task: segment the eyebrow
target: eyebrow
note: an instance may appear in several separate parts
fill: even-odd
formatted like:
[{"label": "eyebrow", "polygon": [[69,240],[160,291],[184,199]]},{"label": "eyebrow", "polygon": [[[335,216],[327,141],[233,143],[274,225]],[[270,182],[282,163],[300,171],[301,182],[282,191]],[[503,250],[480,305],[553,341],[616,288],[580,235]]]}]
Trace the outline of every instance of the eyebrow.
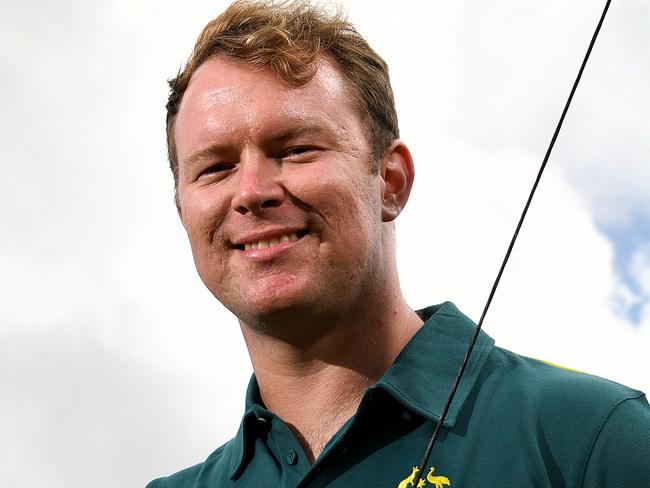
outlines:
[{"label": "eyebrow", "polygon": [[188,166],[196,166],[204,160],[213,157],[222,155],[226,153],[227,149],[222,145],[218,143],[214,143],[202,149],[197,150],[184,160],[182,162],[183,165]]},{"label": "eyebrow", "polygon": [[282,142],[299,137],[307,135],[318,136],[326,136],[334,138],[335,137],[335,133],[327,127],[317,124],[306,123],[290,127],[275,134],[269,138],[271,142]]},{"label": "eyebrow", "polygon": [[[288,141],[303,136],[324,136],[333,141],[337,140],[336,133],[330,129],[319,124],[306,123],[292,126],[273,134],[264,140],[262,144],[270,146]],[[218,156],[222,156],[231,151],[231,145],[216,142],[206,147],[198,150],[185,159],[181,163],[188,166],[194,166],[200,163],[204,160]]]}]

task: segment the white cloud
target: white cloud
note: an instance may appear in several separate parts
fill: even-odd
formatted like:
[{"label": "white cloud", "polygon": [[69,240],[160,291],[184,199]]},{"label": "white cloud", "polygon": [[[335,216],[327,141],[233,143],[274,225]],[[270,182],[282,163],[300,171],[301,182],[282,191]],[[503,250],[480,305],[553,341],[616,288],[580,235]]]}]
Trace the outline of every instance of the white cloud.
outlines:
[{"label": "white cloud", "polygon": [[641,291],[646,297],[650,296],[650,243],[646,243],[645,245],[638,248],[635,253],[631,261],[631,273],[638,285]]},{"label": "white cloud", "polygon": [[[0,151],[5,184],[0,196],[3,241],[0,245],[0,389],[8,393],[1,406],[0,485],[24,486],[24,472],[33,473],[26,486],[86,487],[85,474],[102,474],[95,487],[140,486],[148,479],[199,461],[237,429],[250,365],[236,322],[206,291],[195,274],[187,243],[172,206],[171,179],[165,160],[163,125],[166,83],[187,56],[200,27],[226,3],[199,2],[188,12],[173,2],[106,2],[100,5],[67,0],[53,8],[26,2],[9,5],[0,21],[0,53],[7,73],[0,82],[6,97],[0,128],[4,138]],[[416,158],[417,179],[411,202],[398,223],[400,269],[407,297],[415,307],[451,298],[475,319],[481,309],[599,11],[596,3],[551,1],[486,4],[471,2],[381,4],[367,1],[349,1],[351,17],[391,65],[403,133]],[[627,290],[612,268],[613,246],[592,221],[624,222],[636,208],[648,206],[648,47],[647,2],[632,0],[614,5],[569,118],[484,327],[499,343],[520,352],[576,367],[649,390],[647,352],[650,345],[650,307],[636,328],[616,316],[610,304],[613,295],[624,296]],[[639,250],[629,269],[648,295],[648,250]],[[38,473],[29,467],[40,458]],[[629,301],[639,299],[627,289]]]},{"label": "white cloud", "polygon": [[3,433],[1,444],[0,476],[3,486],[45,486],[56,488],[88,486],[88,479],[97,487],[142,486],[153,476],[196,462],[214,447],[214,442],[232,435],[235,430],[207,420],[222,410],[219,390],[191,375],[166,367],[164,360],[151,364],[126,355],[122,344],[114,348],[94,336],[93,322],[68,323],[64,330],[18,330],[0,333],[0,380],[4,399],[0,406],[0,429]]}]

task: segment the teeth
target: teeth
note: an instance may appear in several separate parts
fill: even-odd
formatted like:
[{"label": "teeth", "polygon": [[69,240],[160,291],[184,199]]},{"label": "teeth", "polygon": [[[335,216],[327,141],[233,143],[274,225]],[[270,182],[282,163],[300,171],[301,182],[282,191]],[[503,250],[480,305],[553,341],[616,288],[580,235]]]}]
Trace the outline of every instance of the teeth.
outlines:
[{"label": "teeth", "polygon": [[290,233],[279,237],[275,237],[269,240],[262,240],[255,242],[251,243],[247,243],[243,246],[245,251],[263,249],[280,244],[281,243],[294,242],[299,239],[296,233]]}]

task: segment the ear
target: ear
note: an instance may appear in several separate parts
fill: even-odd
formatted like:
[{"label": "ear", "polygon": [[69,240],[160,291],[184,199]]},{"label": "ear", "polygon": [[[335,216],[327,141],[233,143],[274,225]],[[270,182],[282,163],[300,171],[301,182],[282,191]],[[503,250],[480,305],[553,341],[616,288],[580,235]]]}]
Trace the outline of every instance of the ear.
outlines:
[{"label": "ear", "polygon": [[386,153],[381,162],[380,169],[380,174],[382,181],[382,221],[387,222],[395,220],[407,203],[414,180],[414,168],[412,156],[406,145],[400,140],[395,140]]}]

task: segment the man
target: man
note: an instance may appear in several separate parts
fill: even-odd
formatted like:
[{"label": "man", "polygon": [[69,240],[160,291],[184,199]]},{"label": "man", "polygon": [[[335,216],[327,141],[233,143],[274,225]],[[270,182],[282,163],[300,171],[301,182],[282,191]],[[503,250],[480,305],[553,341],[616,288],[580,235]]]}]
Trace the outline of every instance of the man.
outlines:
[{"label": "man", "polygon": [[[407,202],[414,177],[412,157],[400,138],[386,64],[344,19],[305,4],[250,3],[238,1],[204,28],[185,69],[172,81],[167,120],[169,155],[176,186],[176,204],[191,245],[197,269],[206,286],[239,320],[255,372],[247,392],[246,409],[236,437],[210,455],[205,462],[149,484],[149,488],[206,487],[403,487],[414,486],[419,463],[475,327],[451,302],[414,312],[401,294],[396,268],[393,223]],[[643,394],[608,381],[567,371],[496,348],[488,335],[481,333],[429,464],[417,486],[650,486],[650,473],[645,453],[650,443],[650,410]]]}]

